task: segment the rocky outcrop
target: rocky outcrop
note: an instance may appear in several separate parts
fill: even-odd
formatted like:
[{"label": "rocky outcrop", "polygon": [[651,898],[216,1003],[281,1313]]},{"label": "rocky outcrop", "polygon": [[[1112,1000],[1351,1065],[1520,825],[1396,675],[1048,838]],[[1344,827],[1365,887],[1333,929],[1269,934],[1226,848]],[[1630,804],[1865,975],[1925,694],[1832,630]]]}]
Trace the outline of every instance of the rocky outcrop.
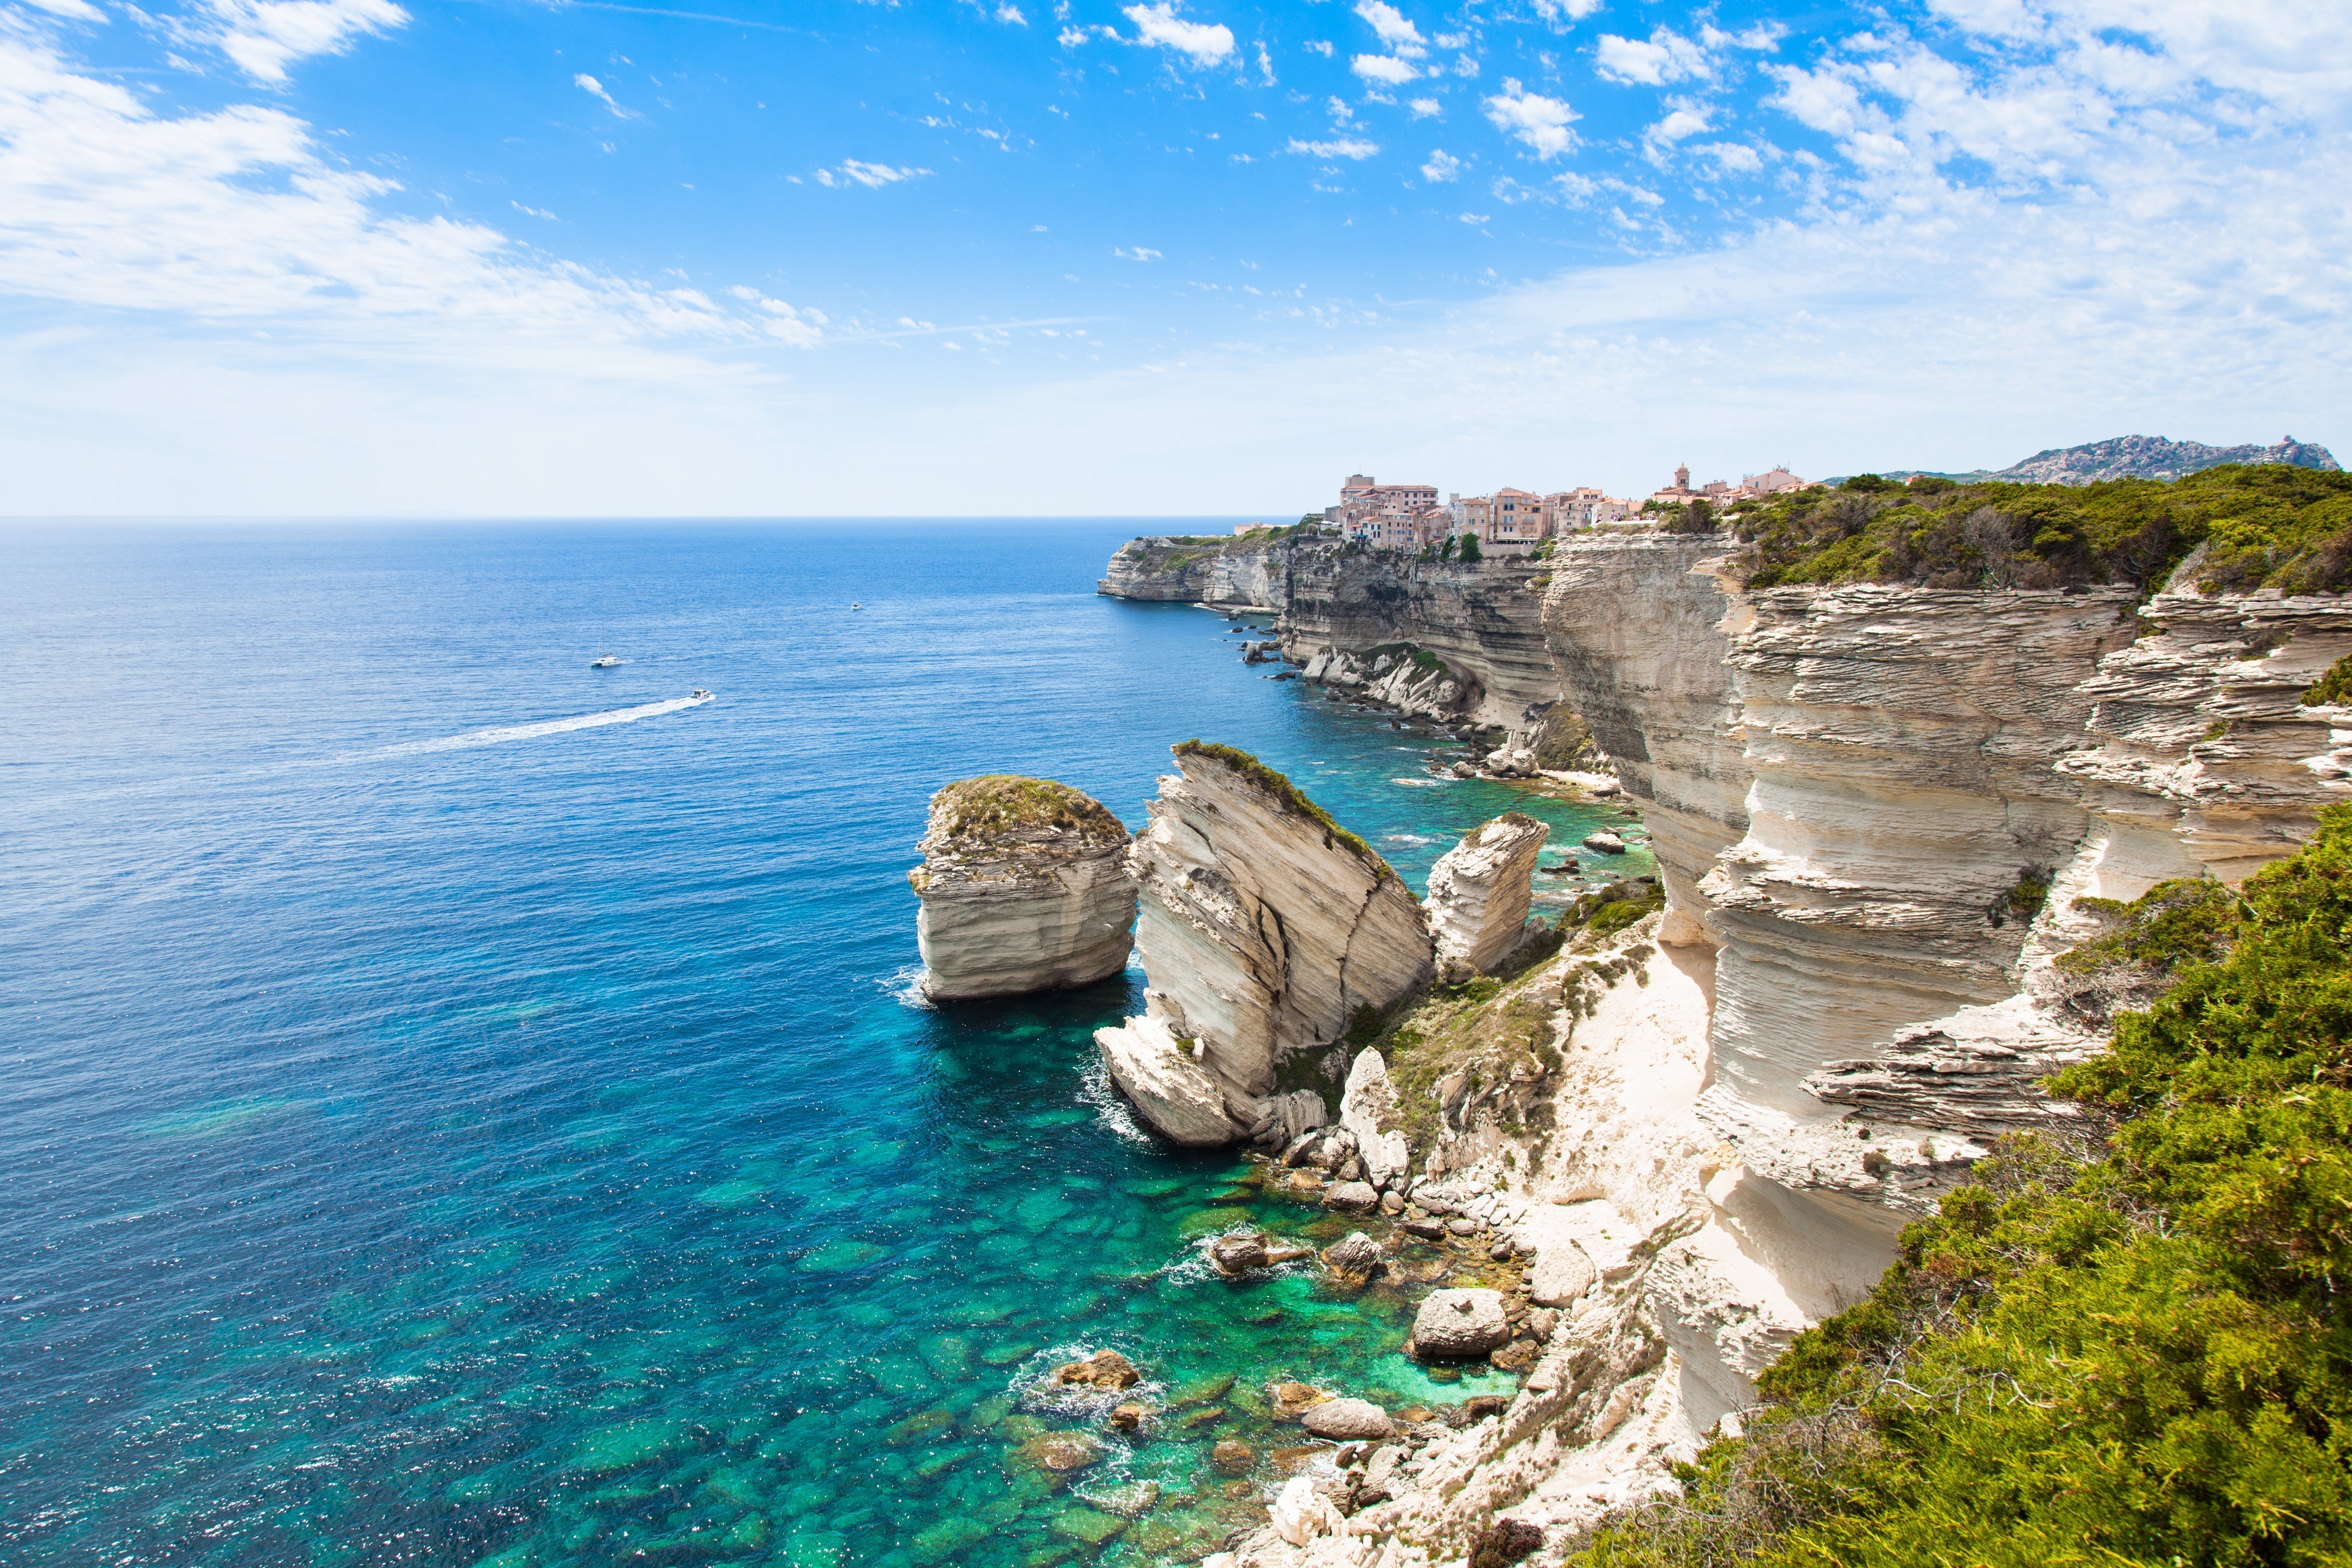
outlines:
[{"label": "rocky outcrop", "polygon": [[1549,827],[1515,811],[1480,826],[1438,860],[1429,875],[1424,903],[1439,961],[1453,961],[1480,973],[1492,972],[1522,945],[1532,901],[1532,874]]},{"label": "rocky outcrop", "polygon": [[2287,437],[2271,446],[2251,443],[2224,447],[2132,435],[2062,449],[2047,449],[1986,478],[2005,482],[2082,484],[2135,477],[2168,479],[2225,464],[2277,464],[2331,470],[2339,467],[2329,449]]},{"label": "rocky outcrop", "polygon": [[1426,981],[1433,958],[1423,910],[1382,858],[1328,817],[1280,774],[1234,749],[1189,742],[1176,748],[1179,773],[1163,778],[1150,826],[1134,842],[1128,862],[1142,898],[1137,944],[1147,974],[1146,1015],[1096,1035],[1109,1073],[1150,1125],[1179,1142],[1202,1142],[1207,1118],[1222,1108],[1227,1140],[1280,1137],[1286,1113],[1275,1096],[1278,1069],[1297,1058],[1329,1050],[1359,1019],[1378,1016]]},{"label": "rocky outcrop", "polygon": [[951,783],[934,795],[921,848],[925,861],[908,874],[919,900],[918,932],[926,994],[940,999],[1004,996],[1089,984],[1120,973],[1127,963],[1136,916],[1136,893],[1124,866],[1130,836],[1107,808],[1080,792],[1050,780],[993,775]]},{"label": "rocky outcrop", "polygon": [[1113,554],[1097,590],[1104,595],[1129,599],[1200,604],[1238,611],[1277,615],[1287,602],[1290,560],[1287,531],[1228,537],[1152,536],[1130,541]]}]

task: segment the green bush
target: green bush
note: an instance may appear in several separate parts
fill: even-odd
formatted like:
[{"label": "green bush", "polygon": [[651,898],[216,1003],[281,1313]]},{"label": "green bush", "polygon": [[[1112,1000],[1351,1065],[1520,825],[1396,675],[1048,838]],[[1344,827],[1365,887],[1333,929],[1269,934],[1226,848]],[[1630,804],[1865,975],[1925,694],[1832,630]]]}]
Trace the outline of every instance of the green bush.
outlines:
[{"label": "green bush", "polygon": [[2069,960],[2080,971],[2117,960],[2167,969],[2168,984],[2147,1009],[2119,1017],[2112,1051],[2058,1075],[2053,1090],[2083,1108],[2084,1134],[2010,1138],[1930,1218],[1904,1231],[1896,1261],[1869,1298],[1802,1335],[1759,1383],[1767,1402],[1738,1439],[1716,1442],[1681,1472],[1685,1495],[1619,1516],[1573,1560],[1595,1565],[1748,1562],[1844,1568],[2155,1563],[2300,1568],[2352,1562],[2352,806],[2330,807],[2307,848],[2250,879],[2241,898],[2208,883],[2166,883],[2129,906],[2090,906],[2120,926]]},{"label": "green bush", "polygon": [[2301,705],[2311,706],[2352,702],[2352,655],[2347,655],[2336,662],[2316,681],[2301,695]]}]

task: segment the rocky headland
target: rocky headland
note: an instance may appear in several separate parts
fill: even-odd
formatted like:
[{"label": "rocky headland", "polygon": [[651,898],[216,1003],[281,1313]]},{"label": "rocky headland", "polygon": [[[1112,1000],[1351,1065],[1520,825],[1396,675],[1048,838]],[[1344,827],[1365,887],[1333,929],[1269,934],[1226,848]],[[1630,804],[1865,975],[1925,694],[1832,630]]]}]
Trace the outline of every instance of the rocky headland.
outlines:
[{"label": "rocky headland", "polygon": [[[1347,1076],[1283,1121],[1291,1136],[1271,1161],[1331,1205],[1444,1246],[1458,1217],[1480,1249],[1524,1267],[1525,1381],[1506,1406],[1412,1447],[1357,1450],[1231,1549],[1234,1568],[1450,1563],[1508,1544],[1516,1560],[1552,1563],[1609,1511],[1671,1487],[1670,1468],[1756,1405],[1755,1379],[1801,1331],[1870,1290],[1895,1255],[1896,1232],[1962,1182],[2000,1133],[2064,1124],[2076,1114],[2043,1087],[2050,1071],[2106,1049],[2105,1019],[2053,961],[2102,929],[2106,911],[2175,877],[2236,884],[2311,837],[2320,808],[2352,794],[2352,707],[2327,696],[2352,653],[2352,614],[2337,593],[2238,585],[2200,550],[2150,588],[2109,579],[1952,586],[1924,581],[1777,582],[1735,534],[1621,527],[1560,540],[1528,584],[1507,639],[1540,639],[1549,685],[1478,668],[1479,703],[1522,744],[1570,713],[1650,825],[1659,879],[1598,889],[1562,919],[1559,948],[1442,973],[1405,942],[1382,953],[1399,1002],[1382,1021],[1348,1035],[1344,1011],[1318,1013],[1318,1047],[1343,1042]],[[1283,646],[1310,674],[1344,658],[1398,699],[1439,673],[1411,655],[1437,626],[1368,617],[1349,648],[1300,645],[1342,624],[1297,598],[1304,554],[1330,543],[1295,544]],[[1508,921],[1474,913],[1460,868],[1428,910],[1433,943],[1493,952]],[[1410,606],[1425,563],[1357,552],[1364,599]],[[1181,994],[1204,949],[1192,938],[1145,948],[1154,990]],[[1493,1339],[1487,1303],[1447,1307],[1470,1338]],[[1225,1131],[1268,1124],[1261,1100],[1225,1104]],[[1187,824],[1206,865],[1213,822]]]},{"label": "rocky headland", "polygon": [[1131,837],[1116,817],[1095,799],[1055,781],[1007,775],[991,775],[949,784],[931,798],[921,865],[908,873],[919,902],[918,938],[924,966],[922,990],[937,1000],[1006,996],[1092,984],[1123,971],[1130,951],[1138,900],[1124,863]]}]

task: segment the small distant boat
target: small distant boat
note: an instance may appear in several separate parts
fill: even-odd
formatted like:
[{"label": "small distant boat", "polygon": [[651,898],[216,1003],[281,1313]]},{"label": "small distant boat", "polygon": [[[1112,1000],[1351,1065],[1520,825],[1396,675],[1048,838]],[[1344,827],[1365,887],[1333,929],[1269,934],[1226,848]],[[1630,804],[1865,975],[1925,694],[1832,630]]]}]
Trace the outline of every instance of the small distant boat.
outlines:
[{"label": "small distant boat", "polygon": [[712,699],[713,693],[708,689],[698,688],[694,689],[691,695],[691,700],[698,700]]},{"label": "small distant boat", "polygon": [[618,668],[621,662],[615,656],[606,654],[591,662],[590,668]]},{"label": "small distant boat", "polygon": [[861,602],[853,602],[851,607],[854,611],[862,610],[863,606]]}]

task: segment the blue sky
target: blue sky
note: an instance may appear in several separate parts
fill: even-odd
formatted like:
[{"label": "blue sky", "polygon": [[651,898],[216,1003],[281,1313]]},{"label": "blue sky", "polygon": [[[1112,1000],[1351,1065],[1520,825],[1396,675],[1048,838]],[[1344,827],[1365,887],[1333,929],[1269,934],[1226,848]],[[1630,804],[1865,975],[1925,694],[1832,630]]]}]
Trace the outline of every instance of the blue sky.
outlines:
[{"label": "blue sky", "polygon": [[924,0],[652,5],[479,0],[26,0],[0,5],[0,375],[6,513],[580,514],[1298,512],[1352,468],[1454,489],[1654,486],[1678,459],[1714,478],[1768,467],[1999,466],[2042,447],[2134,432],[2215,440],[2344,439],[2350,44],[2318,4],[1976,0],[1872,8],[1500,0],[1448,6]]}]

